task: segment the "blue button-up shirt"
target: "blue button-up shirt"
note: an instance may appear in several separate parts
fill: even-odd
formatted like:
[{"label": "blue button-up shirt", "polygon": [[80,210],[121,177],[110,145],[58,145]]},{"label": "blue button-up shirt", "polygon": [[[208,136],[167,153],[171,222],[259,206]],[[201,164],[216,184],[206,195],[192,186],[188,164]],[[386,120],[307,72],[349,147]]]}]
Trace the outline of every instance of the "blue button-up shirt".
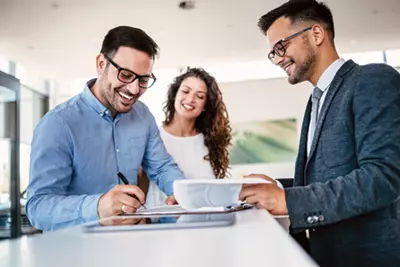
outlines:
[{"label": "blue button-up shirt", "polygon": [[119,114],[113,119],[109,110],[94,96],[89,88],[94,84],[95,80],[91,80],[87,84],[83,92],[48,112],[35,129],[31,152],[30,182],[27,190],[28,196],[26,207],[26,213],[33,226],[46,231],[74,225],[98,219],[97,204],[100,197],[119,183],[117,172],[122,172],[127,178],[131,184],[137,184],[138,169],[142,166],[151,180],[155,181],[161,190],[168,195],[173,194],[173,181],[184,178],[183,174],[166,150],[159,135],[159,131],[154,118],[145,104],[139,101],[135,104],[130,112],[123,114]]}]

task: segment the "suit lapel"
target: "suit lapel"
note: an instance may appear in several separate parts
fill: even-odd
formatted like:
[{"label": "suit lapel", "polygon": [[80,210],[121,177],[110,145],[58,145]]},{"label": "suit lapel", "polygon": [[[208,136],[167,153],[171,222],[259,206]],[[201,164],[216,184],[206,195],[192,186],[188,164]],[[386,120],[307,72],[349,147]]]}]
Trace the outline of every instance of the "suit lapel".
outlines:
[{"label": "suit lapel", "polygon": [[304,185],[304,172],[307,156],[307,140],[309,124],[310,120],[312,103],[311,100],[311,96],[308,101],[303,119],[300,137],[300,139],[298,151],[295,168],[294,186],[299,186]]},{"label": "suit lapel", "polygon": [[321,132],[324,121],[330,106],[335,95],[338,90],[343,82],[345,74],[352,69],[356,65],[353,61],[349,60],[341,67],[330,85],[326,96],[322,106],[320,116],[319,116],[314,135],[306,165],[306,169],[309,162],[315,153],[316,148]]},{"label": "suit lapel", "polygon": [[336,93],[343,81],[343,80],[344,79],[340,78],[339,79],[335,79],[331,84],[328,91],[325,99],[322,106],[320,115],[317,122],[315,130],[313,139],[311,145],[308,161],[311,159],[315,151],[321,131],[323,123],[330,105]]}]

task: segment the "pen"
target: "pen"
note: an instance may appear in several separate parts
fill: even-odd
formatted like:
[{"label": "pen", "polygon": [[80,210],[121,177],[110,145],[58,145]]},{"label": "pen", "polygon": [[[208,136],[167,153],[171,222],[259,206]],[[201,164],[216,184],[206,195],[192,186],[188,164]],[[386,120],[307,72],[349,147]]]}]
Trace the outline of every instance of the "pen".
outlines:
[{"label": "pen", "polygon": [[[129,183],[128,179],[120,172],[117,173],[118,176],[122,181],[125,185],[128,185]],[[140,200],[136,197],[138,196],[134,195],[132,196],[137,200],[138,200],[141,205],[143,208],[147,209],[145,205],[141,203],[140,202]]]}]

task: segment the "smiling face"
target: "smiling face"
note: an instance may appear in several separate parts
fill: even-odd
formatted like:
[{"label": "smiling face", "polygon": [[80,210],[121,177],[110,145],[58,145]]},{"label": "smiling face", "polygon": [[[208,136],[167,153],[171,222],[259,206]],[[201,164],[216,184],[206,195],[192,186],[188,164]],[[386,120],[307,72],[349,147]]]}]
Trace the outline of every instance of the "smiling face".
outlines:
[{"label": "smiling face", "polygon": [[[111,110],[113,117],[118,113],[125,113],[129,112],[134,104],[147,89],[139,87],[138,78],[131,83],[125,83],[120,81],[131,77],[124,77],[124,72],[119,73],[117,67],[110,63],[104,55],[100,54],[97,58],[98,81],[99,87],[94,93],[101,103]],[[147,53],[128,47],[120,47],[111,59],[118,67],[132,71],[138,75],[151,75],[153,66],[153,60]],[[120,79],[118,79],[118,75],[120,75]]]},{"label": "smiling face", "polygon": [[195,120],[203,111],[206,104],[207,98],[207,87],[204,81],[196,77],[189,77],[183,80],[178,90],[176,95],[174,104],[175,110],[175,116],[180,116],[187,119],[191,120]]},{"label": "smiling face", "polygon": [[[308,80],[313,71],[316,60],[316,52],[310,40],[309,35],[311,31],[305,31],[305,32],[289,40],[282,42],[283,45],[286,52],[282,57],[275,55],[274,64],[282,68],[288,76],[289,83],[294,84]],[[273,51],[275,45],[281,40],[299,31],[303,30],[306,26],[302,25],[303,26],[292,25],[290,19],[282,17],[275,21],[267,31],[266,33],[270,49],[270,51]]]}]

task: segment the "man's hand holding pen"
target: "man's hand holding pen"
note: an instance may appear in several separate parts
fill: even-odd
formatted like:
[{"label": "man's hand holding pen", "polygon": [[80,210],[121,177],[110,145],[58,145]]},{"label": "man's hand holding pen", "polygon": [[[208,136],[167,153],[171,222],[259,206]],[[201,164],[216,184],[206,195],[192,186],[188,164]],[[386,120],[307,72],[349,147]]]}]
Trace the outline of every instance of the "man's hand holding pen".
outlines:
[{"label": "man's hand holding pen", "polygon": [[[100,218],[102,218],[117,215],[124,213],[134,213],[141,206],[145,199],[145,195],[139,187],[135,185],[124,185],[121,184],[117,185],[104,195],[100,197],[98,204],[98,214]],[[137,198],[136,200],[135,195]]]},{"label": "man's hand holding pen", "polygon": [[117,174],[125,184],[118,184],[108,192],[102,196],[100,198],[98,202],[98,214],[100,218],[118,215],[124,213],[135,213],[138,208],[144,204],[145,198],[145,194],[138,186],[129,184],[127,178],[122,174]]}]

